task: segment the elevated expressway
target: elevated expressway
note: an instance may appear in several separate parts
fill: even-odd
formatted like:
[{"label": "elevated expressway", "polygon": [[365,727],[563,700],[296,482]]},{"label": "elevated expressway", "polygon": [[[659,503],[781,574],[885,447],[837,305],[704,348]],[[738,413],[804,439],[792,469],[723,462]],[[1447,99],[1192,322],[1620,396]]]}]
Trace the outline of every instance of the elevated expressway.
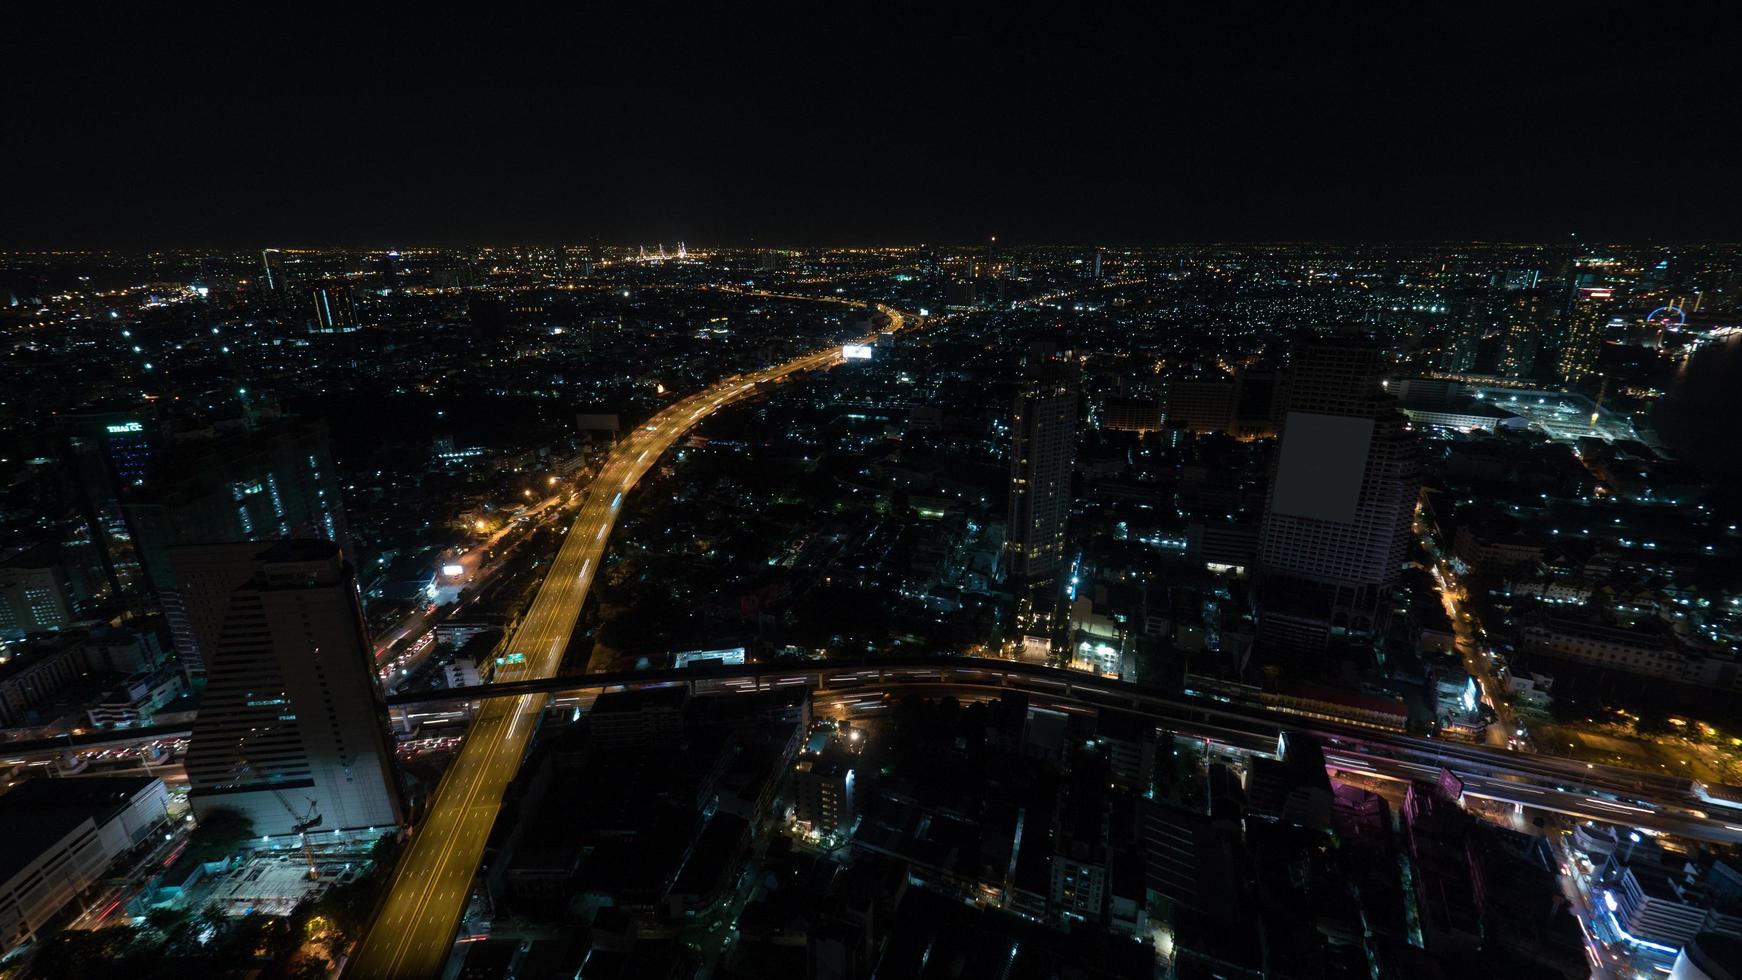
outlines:
[{"label": "elevated expressway", "polygon": [[[840,347],[832,346],[762,370],[730,378],[667,406],[619,443],[592,484],[544,580],[507,647],[510,661],[497,669],[500,690],[522,692],[485,701],[395,869],[370,930],[344,972],[350,979],[436,976],[447,957],[505,789],[519,767],[549,695],[513,685],[556,675],[626,494],[675,442],[708,415],[794,373],[833,367],[842,360]],[[906,327],[905,315],[890,307],[876,306],[889,320],[885,333]]]},{"label": "elevated expressway", "polygon": [[[1081,711],[1104,705],[1145,712],[1174,734],[1251,751],[1273,749],[1282,730],[1307,730],[1322,736],[1331,766],[1388,778],[1434,779],[1443,766],[1462,778],[1467,794],[1585,818],[1707,840],[1742,843],[1742,818],[1728,824],[1723,813],[1706,817],[1687,780],[1362,728],[1204,698],[1170,698],[1123,682],[1008,661],[961,658],[889,658],[859,663],[846,661],[555,677],[625,495],[674,443],[709,414],[793,373],[829,368],[841,362],[840,348],[830,347],[757,372],[731,378],[668,406],[619,444],[590,488],[550,570],[507,648],[517,659],[497,671],[497,682],[483,687],[389,698],[399,708],[431,702],[471,701],[480,704],[467,736],[395,870],[368,935],[344,971],[348,978],[436,976],[445,962],[505,789],[519,767],[539,718],[553,699],[583,699],[606,689],[685,684],[700,694],[720,695],[805,686],[819,699],[846,706],[900,691],[987,697],[1005,689],[1027,692],[1034,703]],[[907,326],[903,313],[879,304],[892,332]],[[846,302],[833,297],[724,290],[780,298]]]},{"label": "elevated expressway", "polygon": [[1282,731],[1308,731],[1320,737],[1331,768],[1389,779],[1435,780],[1443,767],[1462,780],[1465,795],[1648,831],[1722,843],[1742,843],[1742,812],[1697,799],[1689,779],[1310,718],[1254,705],[1232,704],[1209,697],[1172,696],[1126,682],[1084,673],[998,659],[919,656],[774,664],[731,665],[542,679],[389,698],[389,706],[398,711],[469,701],[488,703],[533,696],[546,697],[557,703],[584,703],[603,691],[682,685],[698,696],[741,694],[804,687],[821,706],[863,711],[879,696],[925,695],[983,699],[1008,691],[1027,694],[1031,704],[1086,712],[1104,706],[1140,712],[1174,735],[1250,752],[1274,752]]}]

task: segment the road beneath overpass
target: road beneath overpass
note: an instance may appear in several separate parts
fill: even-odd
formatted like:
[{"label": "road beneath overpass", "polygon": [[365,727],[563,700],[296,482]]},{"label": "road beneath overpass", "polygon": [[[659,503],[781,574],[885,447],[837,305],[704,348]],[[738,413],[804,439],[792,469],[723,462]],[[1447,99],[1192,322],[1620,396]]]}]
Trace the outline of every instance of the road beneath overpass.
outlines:
[{"label": "road beneath overpass", "polygon": [[[505,790],[518,769],[549,695],[531,691],[485,701],[394,872],[371,927],[344,975],[361,979],[436,976],[446,959]],[[666,407],[618,444],[588,490],[580,510],[529,609],[507,645],[509,661],[498,668],[497,678],[505,684],[553,677],[558,670],[626,494],[675,442],[708,415],[792,374],[835,366],[842,360],[841,348],[832,346],[756,372],[730,378]],[[876,309],[890,318],[884,331],[900,331],[907,323],[903,313],[881,305]]]}]

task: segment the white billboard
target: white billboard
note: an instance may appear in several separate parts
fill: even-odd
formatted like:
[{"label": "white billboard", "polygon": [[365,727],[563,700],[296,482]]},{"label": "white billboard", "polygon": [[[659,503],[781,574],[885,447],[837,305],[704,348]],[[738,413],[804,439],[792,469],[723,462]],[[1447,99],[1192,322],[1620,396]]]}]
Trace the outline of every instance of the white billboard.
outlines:
[{"label": "white billboard", "polygon": [[873,348],[867,345],[855,344],[848,344],[842,346],[842,355],[845,360],[868,360],[873,358]]},{"label": "white billboard", "polygon": [[736,647],[711,650],[696,650],[674,653],[673,662],[675,667],[681,668],[693,663],[714,661],[728,665],[743,665],[746,659],[746,647]]},{"label": "white billboard", "polygon": [[1272,504],[1273,513],[1344,523],[1354,519],[1374,427],[1372,419],[1289,411],[1285,421]]}]

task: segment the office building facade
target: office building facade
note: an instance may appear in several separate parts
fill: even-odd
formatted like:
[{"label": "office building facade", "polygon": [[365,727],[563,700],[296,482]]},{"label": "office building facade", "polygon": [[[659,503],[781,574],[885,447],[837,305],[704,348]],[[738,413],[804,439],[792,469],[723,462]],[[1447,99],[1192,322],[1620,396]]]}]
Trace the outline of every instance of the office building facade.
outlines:
[{"label": "office building facade", "polygon": [[343,284],[327,283],[316,286],[311,291],[313,310],[313,329],[317,332],[331,333],[353,331],[359,324],[354,300],[350,286]]},{"label": "office building facade", "polygon": [[1218,433],[1230,431],[1233,426],[1237,394],[1235,380],[1230,376],[1217,376],[1206,378],[1175,380],[1168,382],[1166,397],[1166,423],[1169,428],[1204,433]]},{"label": "office building facade", "polygon": [[169,625],[179,658],[190,677],[204,673],[206,656],[191,629],[177,575],[168,553],[173,546],[298,538],[318,538],[336,543],[350,557],[345,518],[323,423],[282,418],[245,431],[167,445],[160,454],[156,475],[127,495],[125,509],[138,560]]},{"label": "office building facade", "polygon": [[1383,362],[1379,346],[1365,338],[1335,337],[1301,343],[1294,352],[1287,406],[1260,537],[1259,641],[1275,648],[1321,650],[1334,634],[1374,635],[1384,628],[1392,590],[1404,560],[1420,483],[1420,460],[1415,440],[1382,384]]},{"label": "office building facade", "polygon": [[1072,498],[1071,482],[1075,459],[1079,372],[1072,353],[1050,343],[1036,343],[1029,349],[1014,410],[1007,545],[1009,574],[1020,579],[1041,579],[1057,574],[1065,563],[1067,522]]},{"label": "office building facade", "polygon": [[1548,291],[1541,289],[1526,289],[1504,295],[1500,308],[1501,344],[1498,368],[1501,374],[1510,378],[1531,378],[1537,375],[1539,368],[1539,357],[1544,353],[1545,339],[1549,338],[1555,314],[1555,303]]},{"label": "office building facade", "polygon": [[178,547],[171,552],[197,642],[209,654],[207,687],[186,757],[191,802],[197,815],[225,807],[248,815],[260,835],[285,835],[305,829],[347,832],[396,826],[403,818],[384,706],[362,620],[353,571],[335,544],[318,539]]},{"label": "office building facade", "polygon": [[284,254],[281,250],[269,248],[262,251],[262,267],[260,283],[266,291],[280,292],[286,290],[290,285],[284,265]]},{"label": "office building facade", "polygon": [[832,746],[820,753],[803,755],[795,765],[793,776],[796,819],[818,834],[844,833],[851,828],[855,817],[855,770],[845,753]]},{"label": "office building facade", "polygon": [[0,799],[0,838],[6,842],[0,853],[0,953],[8,953],[54,924],[73,901],[109,874],[117,860],[161,829],[169,820],[167,789],[161,780],[147,776],[96,776],[73,779],[30,779]]},{"label": "office building facade", "polygon": [[28,634],[61,629],[71,623],[72,613],[67,597],[65,578],[57,567],[0,567],[0,637],[21,637]]},{"label": "office building facade", "polygon": [[152,469],[155,445],[152,421],[137,413],[113,412],[69,416],[60,423],[66,473],[89,534],[105,588],[95,597],[135,603],[142,602],[150,592],[123,505],[127,495],[146,483]]},{"label": "office building facade", "polygon": [[[1616,314],[1615,290],[1607,287],[1583,287],[1577,289],[1568,318],[1558,361],[1559,374],[1567,384],[1574,384],[1598,373],[1598,357]],[[1614,328],[1621,329],[1621,324],[1617,323]]]}]

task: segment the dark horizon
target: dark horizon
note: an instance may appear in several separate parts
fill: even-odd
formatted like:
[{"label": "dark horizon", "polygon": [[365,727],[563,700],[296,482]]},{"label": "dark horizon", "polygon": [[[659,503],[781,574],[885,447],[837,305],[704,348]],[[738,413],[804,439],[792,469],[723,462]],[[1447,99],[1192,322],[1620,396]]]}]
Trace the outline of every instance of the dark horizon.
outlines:
[{"label": "dark horizon", "polygon": [[688,241],[780,246],[933,241],[1116,244],[1351,242],[1723,241],[1742,227],[1742,195],[1727,164],[1737,116],[1719,30],[1695,17],[1668,24],[1654,12],[1651,35],[1678,39],[1674,59],[1640,50],[1641,7],[1601,4],[1550,8],[1399,12],[1345,21],[1294,10],[1239,16],[1190,11],[1060,21],[929,13],[903,19],[815,9],[754,21],[720,12],[603,13],[447,27],[381,13],[297,20],[255,9],[193,14],[119,10],[94,23],[57,12],[22,14],[0,101],[15,146],[6,163],[10,210],[0,248],[249,248],[277,241],[324,247],[462,246],[482,242]]},{"label": "dark horizon", "polygon": [[[248,254],[271,249],[309,253],[448,252],[513,249],[583,249],[595,245],[604,249],[653,249],[662,244],[673,257],[680,242],[692,253],[743,252],[756,250],[834,252],[915,249],[968,250],[988,247],[988,239],[832,242],[768,241],[723,242],[687,239],[576,239],[482,240],[453,243],[390,241],[342,243],[277,242],[112,246],[0,246],[0,255],[31,256],[106,254],[131,257],[158,253],[197,255]],[[1193,239],[1140,241],[1070,240],[1009,241],[1000,234],[994,248],[1013,251],[1128,250],[1139,252],[1175,249],[1190,252],[1219,249],[1247,250],[1320,248],[1419,249],[1547,249],[1574,247],[1631,249],[1646,248],[1732,248],[1742,245],[1742,239],[1567,238],[1563,239],[1375,239],[1359,238],[1207,240]]]}]

